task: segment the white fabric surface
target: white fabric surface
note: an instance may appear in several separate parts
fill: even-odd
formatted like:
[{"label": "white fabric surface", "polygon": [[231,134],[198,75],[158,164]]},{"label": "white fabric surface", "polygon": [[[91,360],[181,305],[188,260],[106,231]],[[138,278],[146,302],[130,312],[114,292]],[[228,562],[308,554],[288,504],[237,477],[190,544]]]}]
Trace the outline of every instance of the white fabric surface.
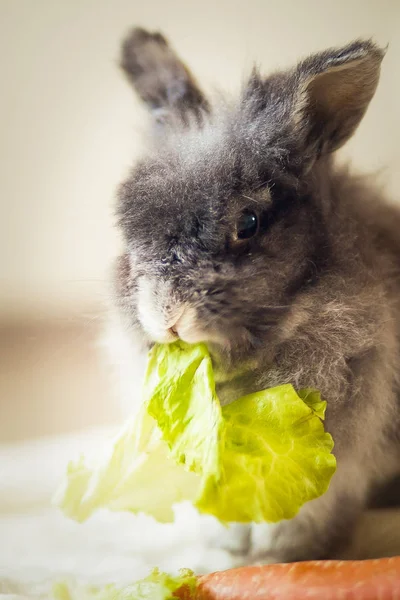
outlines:
[{"label": "white fabric surface", "polygon": [[[78,524],[66,518],[51,506],[51,498],[69,460],[81,453],[93,452],[115,431],[97,430],[72,435],[17,445],[0,445],[0,599],[50,598],[52,582],[64,580],[85,584],[101,585],[112,582],[123,585],[145,576],[155,566],[170,572],[186,567],[202,572],[234,567],[234,560],[227,552],[213,548],[210,540],[220,534],[222,527],[212,518],[199,518],[191,507],[183,506],[178,508],[176,523],[162,526],[147,517],[101,511],[84,524]],[[398,510],[367,514],[360,524],[353,546],[347,555],[366,558],[387,555],[400,554],[400,519]]]},{"label": "white fabric surface", "polygon": [[69,580],[84,584],[104,584],[112,582],[123,585],[147,575],[154,566],[173,573],[183,566],[199,572],[228,568],[234,564],[227,552],[210,548],[210,538],[217,535],[221,527],[212,519],[199,519],[190,506],[178,507],[176,523],[163,526],[146,517],[100,511],[85,524],[78,524],[68,519],[51,506],[51,498],[64,472],[67,462],[82,452],[92,452],[114,431],[98,430],[68,436],[36,441],[26,444],[0,446],[0,599],[49,597],[52,581]]}]

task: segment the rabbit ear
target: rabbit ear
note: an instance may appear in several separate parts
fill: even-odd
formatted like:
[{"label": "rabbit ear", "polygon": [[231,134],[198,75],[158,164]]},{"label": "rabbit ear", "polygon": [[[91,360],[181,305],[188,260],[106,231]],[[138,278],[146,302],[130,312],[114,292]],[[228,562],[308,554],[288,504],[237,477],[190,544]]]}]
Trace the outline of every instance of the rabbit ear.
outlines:
[{"label": "rabbit ear", "polygon": [[300,63],[294,73],[294,77],[299,83],[294,106],[294,124],[306,133],[307,144],[316,145],[320,153],[331,152],[342,146],[353,134],[361,121],[376,90],[379,79],[381,62],[385,52],[370,41],[357,41],[343,48],[330,50],[312,56]]},{"label": "rabbit ear", "polygon": [[209,104],[198,87],[191,73],[175,54],[164,37],[159,33],[151,33],[139,28],[135,28],[124,41],[122,47],[121,66],[139,96],[148,106],[159,123],[163,123],[178,119],[182,124],[188,124],[192,115],[196,118],[197,122],[201,123],[204,113],[209,112]]},{"label": "rabbit ear", "polygon": [[357,41],[340,49],[333,49],[311,56],[298,64],[296,68],[282,73],[276,73],[263,80],[255,70],[244,93],[243,104],[247,121],[253,122],[257,120],[260,125],[258,129],[266,148],[276,149],[290,167],[300,172],[308,169],[320,155],[335,151],[351,137],[359,124],[375,92],[379,80],[380,66],[385,52],[370,41]]}]

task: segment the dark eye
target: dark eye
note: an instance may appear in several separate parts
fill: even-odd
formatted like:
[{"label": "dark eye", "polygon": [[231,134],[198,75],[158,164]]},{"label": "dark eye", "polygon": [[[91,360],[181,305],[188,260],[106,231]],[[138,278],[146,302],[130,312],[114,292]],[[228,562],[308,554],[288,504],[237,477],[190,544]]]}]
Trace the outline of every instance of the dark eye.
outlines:
[{"label": "dark eye", "polygon": [[240,215],[236,224],[236,235],[238,240],[245,240],[253,237],[257,234],[259,226],[258,222],[258,218],[256,214],[250,210],[246,210]]}]

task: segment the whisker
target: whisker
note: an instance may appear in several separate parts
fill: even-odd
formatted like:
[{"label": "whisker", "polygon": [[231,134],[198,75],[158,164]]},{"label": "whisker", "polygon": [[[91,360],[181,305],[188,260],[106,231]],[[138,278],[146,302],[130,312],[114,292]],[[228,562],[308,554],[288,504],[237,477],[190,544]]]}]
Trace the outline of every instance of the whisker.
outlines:
[{"label": "whisker", "polygon": [[262,182],[255,187],[254,190],[257,190],[267,185],[268,185],[271,190],[275,185],[276,184],[270,181],[272,180],[266,180]]},{"label": "whisker", "polygon": [[291,305],[275,305],[277,306],[271,305],[266,305],[258,308],[263,311],[284,311],[291,307],[289,306]]},{"label": "whisker", "polygon": [[65,283],[93,283],[91,282],[99,283],[103,283],[107,284],[109,280],[105,279],[96,279],[92,278],[94,279],[67,279],[62,281]]},{"label": "whisker", "polygon": [[241,194],[242,197],[254,202],[258,204],[263,204],[263,202],[262,202],[258,199],[248,196],[244,194]]}]

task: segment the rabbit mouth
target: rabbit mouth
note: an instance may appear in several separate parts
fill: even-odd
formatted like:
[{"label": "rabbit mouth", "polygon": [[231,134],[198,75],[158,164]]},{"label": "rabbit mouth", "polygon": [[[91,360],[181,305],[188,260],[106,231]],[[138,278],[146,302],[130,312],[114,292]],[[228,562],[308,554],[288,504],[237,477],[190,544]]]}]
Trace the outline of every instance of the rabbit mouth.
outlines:
[{"label": "rabbit mouth", "polygon": [[180,297],[171,283],[142,275],[137,281],[136,304],[137,317],[143,330],[152,342],[163,343],[171,343],[179,339],[191,344],[203,342],[226,345],[226,338],[220,334],[219,328],[211,327],[208,319],[199,314],[198,303]]},{"label": "rabbit mouth", "polygon": [[138,278],[135,299],[137,317],[141,327],[149,341],[159,343],[173,343],[179,339],[190,344],[205,343],[229,355],[250,355],[266,345],[276,327],[288,310],[288,305],[274,306],[264,304],[256,310],[239,301],[228,290],[210,287],[206,292],[194,294],[188,291],[186,297],[182,297],[182,291],[178,293],[175,284],[159,278],[142,275]]},{"label": "rabbit mouth", "polygon": [[225,347],[229,346],[228,340],[215,328],[207,328],[202,326],[202,322],[198,317],[197,310],[188,304],[176,306],[172,309],[169,307],[167,319],[164,316],[163,311],[154,311],[150,310],[147,304],[145,308],[139,304],[139,319],[142,326],[147,335],[154,341],[160,343],[171,343],[179,339],[189,344],[202,343],[211,343],[216,345]]}]

